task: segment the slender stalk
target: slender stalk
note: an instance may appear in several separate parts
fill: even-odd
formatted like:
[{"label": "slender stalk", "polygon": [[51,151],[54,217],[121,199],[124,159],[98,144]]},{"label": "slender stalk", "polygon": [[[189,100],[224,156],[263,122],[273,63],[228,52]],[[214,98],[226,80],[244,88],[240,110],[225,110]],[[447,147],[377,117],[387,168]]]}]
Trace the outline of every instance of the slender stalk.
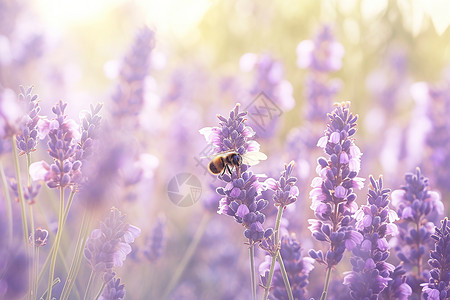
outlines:
[{"label": "slender stalk", "polygon": [[280,269],[283,279],[287,292],[289,299],[289,300],[293,300],[294,299],[293,297],[292,290],[290,285],[288,276],[286,271],[284,265],[280,252],[278,250],[277,258],[278,264],[279,262]]},{"label": "slender stalk", "polygon": [[255,272],[254,253],[254,243],[248,242],[250,243],[249,250],[250,266],[251,270],[250,271],[251,277],[251,281],[252,299],[255,300],[256,298],[256,287]]},{"label": "slender stalk", "polygon": [[[263,298],[265,300],[267,300],[269,295],[271,284],[273,277],[276,259],[279,253],[279,230],[281,222],[282,215],[284,210],[284,206],[280,205],[279,207],[278,205],[278,211],[275,226],[275,238],[274,243],[276,244],[277,248],[276,252],[272,254],[271,264],[267,281],[267,285],[265,288],[265,292]],[[292,292],[289,285],[289,289],[288,294]]]},{"label": "slender stalk", "polygon": [[[38,277],[38,281],[40,280],[42,276],[45,269],[48,265],[52,256],[55,246],[55,243],[53,243],[50,251],[42,267]],[[69,197],[68,202],[65,208],[64,215],[63,223],[64,225],[67,219],[68,213],[68,212],[72,203],[75,193],[76,192],[72,191]],[[49,234],[53,234],[51,233],[49,232]],[[60,252],[59,255],[61,256]],[[66,270],[67,272],[67,267]]]},{"label": "slender stalk", "polygon": [[83,299],[85,300],[89,299],[88,297],[92,283],[95,281],[96,277],[97,277],[95,272],[93,271],[95,270],[92,270],[89,278],[85,292],[84,297]]},{"label": "slender stalk", "polygon": [[48,287],[47,300],[51,300],[52,288],[52,284],[53,280],[57,254],[61,237],[63,228],[62,225],[63,225],[64,203],[64,187],[60,187],[60,204],[58,220],[58,227],[56,236],[55,241],[55,246],[53,250],[51,259],[49,275]]},{"label": "slender stalk", "polygon": [[[34,219],[33,208],[32,204],[27,205],[29,209],[30,227],[31,225],[30,231],[31,229],[31,245],[32,249],[30,252],[31,254],[32,272],[30,272],[30,277],[31,275],[30,282],[31,282],[30,289],[30,299],[32,299],[36,298],[37,290],[37,276],[35,276],[36,270],[33,269],[36,267],[35,259],[36,261],[35,233],[34,235],[35,230]],[[27,186],[30,187],[31,185],[31,177],[29,171],[31,163],[31,154],[27,153],[26,159],[27,157]]]},{"label": "slender stalk", "polygon": [[83,217],[81,226],[76,245],[75,250],[74,257],[71,264],[68,274],[66,282],[65,282],[61,296],[61,300],[69,299],[68,298],[72,289],[79,270],[80,264],[82,259],[82,255],[85,243],[90,222],[88,220],[87,214],[85,209]]},{"label": "slender stalk", "polygon": [[4,191],[4,195],[6,202],[6,207],[8,222],[8,233],[9,245],[11,244],[13,236],[13,220],[12,207],[11,200],[5,175],[4,170],[3,164],[0,160],[0,173],[2,186]]},{"label": "slender stalk", "polygon": [[34,264],[34,273],[33,277],[34,277],[36,281],[35,282],[35,286],[34,295],[35,299],[37,297],[38,289],[38,277],[39,271],[38,273],[39,265],[39,247],[35,247],[34,250],[34,259],[35,257]]},{"label": "slender stalk", "polygon": [[204,214],[202,219],[188,248],[185,252],[183,258],[177,266],[177,268],[173,274],[170,281],[165,290],[161,299],[167,299],[171,292],[178,282],[180,278],[187,266],[196,250],[201,239],[202,238],[209,220],[211,216],[210,214]]},{"label": "slender stalk", "polygon": [[19,163],[16,145],[16,139],[14,135],[11,140],[12,144],[13,154],[14,159],[14,163],[16,174],[17,186],[20,205],[21,206],[22,224],[24,236],[25,244],[25,245],[28,250],[28,238],[29,234],[28,229],[26,212],[25,207],[25,202],[24,200],[22,187],[21,180]]},{"label": "slender stalk", "polygon": [[320,300],[325,300],[327,296],[328,289],[330,278],[331,273],[332,269],[331,267],[328,267],[327,270],[325,283],[323,292],[321,296]]},{"label": "slender stalk", "polygon": [[[51,285],[51,287],[52,287],[61,282],[60,278],[58,277],[54,279]],[[48,293],[48,288],[40,298],[40,300],[44,300],[44,296]]]}]

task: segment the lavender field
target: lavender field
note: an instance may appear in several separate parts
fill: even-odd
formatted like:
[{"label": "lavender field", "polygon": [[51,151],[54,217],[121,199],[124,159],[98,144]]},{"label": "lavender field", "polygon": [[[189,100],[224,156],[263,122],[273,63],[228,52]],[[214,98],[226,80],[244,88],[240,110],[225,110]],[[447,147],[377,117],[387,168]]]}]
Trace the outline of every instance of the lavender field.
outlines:
[{"label": "lavender field", "polygon": [[450,5],[445,0],[351,1],[300,1],[194,0],[146,1],[104,0],[88,1],[0,0],[0,299],[103,299],[243,300],[264,299],[365,299],[450,299],[450,64]]}]

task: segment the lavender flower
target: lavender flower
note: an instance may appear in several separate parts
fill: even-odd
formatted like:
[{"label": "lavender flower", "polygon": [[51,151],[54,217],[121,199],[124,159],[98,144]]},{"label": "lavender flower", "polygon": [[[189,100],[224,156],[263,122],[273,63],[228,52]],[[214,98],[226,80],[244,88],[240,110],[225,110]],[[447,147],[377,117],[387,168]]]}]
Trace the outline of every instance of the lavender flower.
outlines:
[{"label": "lavender flower", "polygon": [[120,284],[120,279],[118,278],[113,278],[109,281],[108,281],[101,295],[98,299],[101,300],[119,300],[124,299],[125,295],[125,286],[124,284]]},{"label": "lavender flower", "polygon": [[166,236],[165,237],[166,218],[164,215],[160,215],[157,219],[152,231],[152,234],[148,240],[146,249],[144,251],[145,256],[152,262],[156,262],[163,254],[165,246],[165,242]]},{"label": "lavender flower", "polygon": [[294,167],[294,162],[292,160],[287,166],[286,164],[285,169],[282,173],[279,180],[277,181],[272,178],[267,179],[264,183],[268,188],[275,192],[274,196],[273,194],[274,205],[284,207],[296,201],[299,194],[298,188],[294,185],[297,181],[297,178],[292,176],[292,172]]},{"label": "lavender flower", "polygon": [[[266,235],[262,225],[265,220],[265,216],[261,211],[268,205],[268,201],[259,198],[260,193],[264,188],[258,177],[250,170],[250,166],[244,163],[235,167],[235,171],[230,175],[227,174],[219,175],[219,179],[225,182],[227,186],[217,188],[217,193],[224,197],[220,200],[218,213],[231,216],[235,218],[236,222],[243,224],[246,229],[244,233],[245,237],[254,242],[259,241]],[[238,103],[230,113],[228,119],[218,114],[220,127],[209,127],[201,129],[200,133],[204,135],[208,143],[212,144],[215,153],[234,151],[242,157],[247,154],[259,151],[259,144],[255,141],[250,139],[255,133],[251,127],[245,125],[244,122],[247,112],[239,112],[240,105]],[[272,230],[268,230],[267,234],[272,233]]]},{"label": "lavender flower", "polygon": [[86,242],[84,253],[84,255],[92,269],[96,272],[110,272],[113,268],[122,266],[127,255],[131,252],[131,248],[130,244],[134,242],[134,239],[140,235],[141,230],[139,228],[125,222],[125,217],[117,208],[112,208],[108,217],[101,223],[101,228],[93,230]]},{"label": "lavender flower", "polygon": [[405,277],[406,272],[401,265],[395,268],[394,270],[389,272],[389,278],[391,279],[388,284],[379,296],[379,299],[383,299],[388,300],[390,299],[407,300],[412,293],[412,289],[406,282],[406,275]]},{"label": "lavender flower", "polygon": [[297,57],[298,55],[297,65],[303,69],[308,69],[311,71],[306,80],[306,99],[308,99],[307,114],[307,118],[312,121],[315,120],[323,121],[324,117],[329,110],[333,101],[333,98],[340,89],[341,83],[337,80],[329,80],[328,73],[339,70],[342,65],[342,58],[345,52],[343,46],[334,39],[330,26],[326,25],[322,27],[314,40],[307,40],[300,42],[297,48]]},{"label": "lavender flower", "polygon": [[76,141],[79,140],[80,134],[78,130],[78,125],[71,119],[67,119],[67,116],[64,114],[67,104],[60,101],[52,108],[55,118],[50,121],[44,119],[40,119],[37,125],[42,135],[48,134],[49,140],[48,144],[49,150],[49,155],[53,158],[54,162],[50,165],[43,161],[33,163],[30,167],[30,174],[33,180],[42,180],[46,182],[48,187],[52,188],[73,186],[81,180],[81,161],[75,159],[77,149],[77,145]]},{"label": "lavender flower", "polygon": [[[34,181],[28,186],[22,186],[24,200],[29,204],[31,205],[35,203],[40,190],[42,185],[39,183],[35,181]],[[10,182],[10,186],[14,193],[16,198],[16,201],[19,202],[19,198],[18,187],[17,183],[15,179],[11,179]]]},{"label": "lavender flower", "polygon": [[38,124],[40,108],[39,104],[38,95],[32,93],[33,87],[29,87],[26,91],[21,85],[21,94],[19,94],[19,98],[26,103],[27,108],[27,112],[24,116],[22,122],[21,128],[21,132],[16,137],[16,142],[17,148],[21,151],[18,155],[29,154],[37,149],[36,147],[39,140],[38,135],[37,122]]},{"label": "lavender flower", "polygon": [[91,105],[90,108],[90,112],[85,111],[81,120],[81,135],[80,140],[77,145],[76,160],[83,161],[92,154],[93,139],[95,138],[99,129],[101,118],[99,115],[99,113],[103,105],[104,104],[97,104],[95,107]]},{"label": "lavender flower", "polygon": [[408,272],[413,268],[417,268],[417,275],[410,274],[407,281],[416,295],[421,293],[420,283],[425,282],[423,263],[424,255],[431,247],[432,239],[430,238],[434,231],[434,226],[432,222],[434,215],[442,215],[444,208],[438,193],[428,189],[428,179],[422,175],[418,167],[415,174],[409,173],[405,174],[406,185],[399,190],[393,191],[391,196],[393,205],[397,210],[398,215],[402,222],[399,226],[399,232],[396,249],[398,258],[403,262]]},{"label": "lavender flower", "polygon": [[309,194],[312,201],[311,207],[314,211],[316,219],[307,220],[310,224],[309,228],[316,239],[328,243],[330,247],[325,256],[319,251],[311,250],[310,255],[319,262],[325,264],[329,269],[338,264],[343,256],[345,249],[351,250],[363,241],[363,236],[349,225],[358,207],[355,202],[356,196],[353,192],[354,188],[362,189],[364,179],[357,177],[360,167],[360,159],[361,153],[359,149],[354,143],[352,137],[356,131],[356,117],[349,110],[349,103],[341,103],[336,106],[332,113],[328,114],[329,122],[325,135],[319,139],[318,144],[329,156],[329,161],[323,157],[318,158],[317,172],[319,177],[314,178],[311,185],[313,188]]},{"label": "lavender flower", "polygon": [[350,294],[353,299],[376,299],[391,279],[389,276],[390,272],[394,271],[394,266],[386,262],[389,255],[389,246],[386,237],[390,235],[395,235],[398,231],[397,226],[392,223],[398,219],[397,214],[387,206],[390,204],[388,198],[390,189],[383,189],[382,177],[377,181],[370,175],[371,188],[369,191],[367,204],[362,206],[355,214],[356,222],[356,228],[364,237],[363,241],[353,249],[354,256],[351,260],[352,268],[352,272],[347,272],[344,280],[344,284],[348,285],[351,291]]},{"label": "lavender flower", "polygon": [[33,240],[33,236],[31,235],[30,234],[29,240],[30,244],[35,246],[36,247],[41,247],[46,245],[48,237],[48,231],[39,227],[34,231],[34,242]]},{"label": "lavender flower", "polygon": [[[314,267],[314,259],[307,257],[302,257],[301,252],[301,248],[299,242],[296,240],[295,235],[287,236],[282,236],[280,252],[289,280],[294,298],[298,300],[303,299],[307,299],[306,295],[306,287],[308,284],[308,278],[309,274]],[[288,296],[281,272],[278,264],[276,264],[272,282],[273,293],[271,295],[271,299],[288,299]],[[271,258],[270,256],[266,256],[266,260],[260,266],[260,273],[262,273],[261,278],[264,285],[267,285],[267,277],[269,273],[270,262]]]},{"label": "lavender flower", "polygon": [[134,42],[128,54],[124,57],[120,72],[120,81],[112,98],[115,104],[112,113],[119,120],[126,116],[135,119],[135,117],[142,110],[144,103],[145,79],[147,75],[150,62],[150,55],[155,43],[154,32],[145,26],[137,34]]},{"label": "lavender flower", "polygon": [[430,272],[430,278],[428,283],[422,284],[422,288],[424,299],[429,299],[433,300],[446,299],[450,298],[450,227],[448,221],[448,217],[441,221],[441,228],[435,228],[435,233],[431,236],[435,241],[435,246],[434,250],[430,252],[430,260],[428,261],[429,265],[434,268]]}]

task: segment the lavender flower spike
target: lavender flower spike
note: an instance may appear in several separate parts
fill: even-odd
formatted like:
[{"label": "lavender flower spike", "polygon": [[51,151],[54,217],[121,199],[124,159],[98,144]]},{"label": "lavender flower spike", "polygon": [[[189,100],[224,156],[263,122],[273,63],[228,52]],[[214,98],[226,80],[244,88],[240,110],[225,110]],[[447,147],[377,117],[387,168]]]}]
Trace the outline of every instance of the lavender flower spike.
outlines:
[{"label": "lavender flower spike", "polygon": [[112,208],[109,215],[101,225],[100,229],[95,229],[90,235],[86,242],[84,253],[84,255],[92,269],[96,272],[111,272],[113,268],[122,266],[127,255],[131,252],[131,248],[130,244],[134,242],[134,239],[140,235],[141,230],[139,228],[125,222],[125,217],[117,208]]},{"label": "lavender flower spike", "polygon": [[282,173],[278,181],[272,178],[267,179],[264,183],[266,187],[274,191],[275,193],[273,197],[275,207],[276,206],[280,206],[284,207],[296,201],[299,194],[298,188],[294,185],[297,181],[296,177],[291,176],[295,162],[291,161],[288,165],[285,165],[285,169]]},{"label": "lavender flower spike", "polygon": [[311,185],[313,188],[309,194],[312,201],[311,207],[314,211],[316,218],[308,220],[313,237],[330,245],[325,255],[320,251],[310,250],[309,254],[314,260],[327,266],[327,274],[321,300],[326,299],[331,270],[342,260],[345,250],[352,250],[364,240],[362,234],[349,225],[358,207],[355,202],[356,194],[352,192],[354,188],[362,189],[364,179],[357,177],[360,167],[360,161],[361,153],[358,147],[354,144],[353,137],[356,131],[356,121],[358,117],[349,111],[350,102],[344,102],[336,105],[332,113],[328,114],[329,122],[324,136],[320,138],[317,145],[323,149],[330,159],[322,157],[318,158],[318,165],[316,170],[320,177],[314,178]]},{"label": "lavender flower spike", "polygon": [[119,300],[124,299],[125,295],[125,286],[124,284],[120,284],[120,279],[118,278],[112,278],[106,285],[106,286],[101,295],[98,299],[101,300]]},{"label": "lavender flower spike", "polygon": [[319,139],[318,145],[329,155],[329,160],[321,156],[318,160],[317,172],[319,177],[314,178],[311,185],[313,188],[310,193],[311,205],[317,219],[308,220],[312,234],[317,240],[326,242],[330,244],[330,249],[325,256],[320,252],[311,251],[312,257],[331,268],[339,263],[342,258],[345,249],[351,250],[362,241],[363,237],[349,225],[358,207],[355,202],[356,196],[353,192],[353,188],[362,189],[364,179],[357,177],[360,167],[360,159],[361,153],[359,149],[354,143],[352,137],[356,131],[356,117],[349,110],[349,103],[345,102],[337,105],[331,114],[328,114],[329,122],[325,135]]},{"label": "lavender flower spike", "polygon": [[146,248],[144,251],[144,255],[146,256],[148,260],[152,262],[156,262],[163,254],[165,246],[166,240],[166,217],[163,215],[159,215],[153,228],[152,233],[147,243]]},{"label": "lavender flower spike", "polygon": [[[217,193],[223,197],[220,201],[218,213],[231,216],[235,218],[236,222],[243,224],[246,229],[244,235],[252,242],[260,241],[266,235],[262,225],[265,220],[265,216],[261,211],[268,205],[268,201],[263,199],[259,199],[260,194],[265,186],[258,180],[261,179],[250,171],[250,166],[254,161],[246,162],[245,156],[259,152],[260,145],[255,141],[251,139],[255,133],[252,128],[244,124],[247,112],[239,112],[240,105],[238,103],[230,113],[228,119],[218,114],[219,121],[219,127],[207,127],[200,130],[200,133],[204,135],[208,143],[212,145],[215,154],[226,152],[233,152],[242,157],[243,162],[238,164],[230,175],[226,174],[219,175],[218,178],[226,183],[226,186],[217,188]],[[272,229],[267,229],[267,236],[273,233]]]},{"label": "lavender flower spike", "polygon": [[441,223],[441,228],[435,228],[435,233],[431,236],[435,241],[435,246],[434,250],[430,252],[430,260],[428,261],[429,265],[434,268],[430,272],[431,276],[428,283],[422,284],[422,288],[424,299],[437,300],[450,298],[450,225],[447,217],[445,218]]},{"label": "lavender flower spike", "polygon": [[19,98],[26,102],[27,109],[27,113],[23,116],[20,134],[16,135],[16,145],[20,152],[19,155],[28,154],[36,150],[36,147],[39,140],[37,125],[39,120],[39,116],[40,108],[39,104],[38,95],[32,94],[33,87],[29,87],[26,91],[21,85],[21,93],[19,94]]},{"label": "lavender flower spike", "polygon": [[[415,174],[407,173],[405,176],[406,185],[399,190],[393,191],[391,196],[393,205],[397,210],[398,215],[402,221],[399,225],[399,233],[396,248],[398,258],[402,261],[407,271],[410,272],[407,278],[407,282],[411,287],[416,295],[420,295],[422,292],[421,284],[427,281],[428,276],[423,261],[427,252],[433,248],[431,236],[434,232],[434,222],[436,217],[442,215],[444,211],[444,207],[439,194],[429,190],[428,183],[428,179],[422,175],[418,167]],[[417,272],[411,273],[414,268]]]},{"label": "lavender flower spike", "polygon": [[385,261],[389,256],[389,246],[386,237],[390,235],[395,235],[398,231],[397,227],[393,222],[398,219],[397,214],[388,207],[389,203],[389,189],[383,189],[383,184],[381,176],[377,182],[371,175],[370,179],[371,187],[369,191],[367,203],[360,208],[355,215],[357,221],[356,227],[365,239],[353,249],[354,256],[351,260],[353,271],[345,273],[344,284],[348,285],[351,291],[350,294],[353,299],[377,299],[379,295],[388,284],[391,279],[389,275],[396,268]]}]

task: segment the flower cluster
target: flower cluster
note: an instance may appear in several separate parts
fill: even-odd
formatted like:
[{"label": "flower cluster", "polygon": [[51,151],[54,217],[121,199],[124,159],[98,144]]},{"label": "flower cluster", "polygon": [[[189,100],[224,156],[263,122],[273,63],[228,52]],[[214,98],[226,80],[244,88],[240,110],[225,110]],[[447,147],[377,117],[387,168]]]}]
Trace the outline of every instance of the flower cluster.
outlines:
[{"label": "flower cluster", "polygon": [[285,166],[285,170],[281,174],[280,178],[277,182],[274,178],[270,178],[264,181],[265,186],[275,192],[273,196],[274,204],[276,206],[280,206],[284,207],[296,201],[299,194],[299,190],[295,184],[297,182],[297,178],[292,176],[292,172],[295,164],[292,160],[288,165]]},{"label": "flower cluster", "polygon": [[125,295],[125,286],[124,284],[120,284],[120,279],[118,278],[112,278],[111,280],[107,281],[107,283],[101,295],[98,299],[101,300],[119,300],[124,299]]},{"label": "flower cluster", "polygon": [[441,223],[441,228],[435,228],[435,233],[431,236],[435,241],[435,246],[434,250],[430,252],[430,260],[428,261],[429,265],[434,268],[430,272],[430,278],[428,283],[423,284],[423,294],[425,299],[436,300],[450,298],[450,228],[447,217]]},{"label": "flower cluster", "polygon": [[83,116],[81,120],[81,135],[80,140],[77,145],[76,158],[77,160],[82,161],[91,155],[93,143],[93,139],[96,135],[100,125],[101,117],[99,113],[103,105],[98,103],[95,107],[91,105],[90,108],[90,112],[86,111]]},{"label": "flower cluster", "polygon": [[344,47],[334,39],[330,26],[323,26],[317,35],[314,40],[306,40],[299,43],[297,47],[297,57],[298,55],[297,65],[303,69],[308,69],[311,71],[306,80],[306,99],[308,99],[307,116],[308,120],[323,120],[323,116],[328,112],[332,104],[334,95],[339,91],[341,84],[339,80],[329,80],[327,73],[339,70],[342,66],[342,58],[345,52]]},{"label": "flower cluster", "polygon": [[39,132],[44,136],[48,135],[49,139],[48,146],[48,153],[54,159],[53,164],[49,165],[44,161],[36,162],[30,165],[30,174],[33,180],[42,180],[46,182],[48,187],[53,188],[59,187],[64,188],[75,184],[81,180],[81,161],[76,160],[77,142],[80,136],[76,122],[66,117],[65,110],[68,105],[60,100],[51,110],[55,114],[55,118],[51,120],[44,119],[40,119],[38,123]]},{"label": "flower cluster", "polygon": [[362,189],[364,179],[357,177],[360,167],[360,161],[361,153],[359,149],[354,143],[352,137],[355,133],[357,116],[352,114],[349,110],[349,103],[341,103],[336,106],[332,113],[328,114],[329,122],[325,135],[319,139],[318,144],[329,156],[329,161],[322,156],[318,160],[317,172],[320,176],[314,178],[311,185],[312,189],[310,195],[312,202],[311,206],[317,219],[309,219],[311,233],[317,240],[326,242],[331,245],[324,258],[322,251],[310,250],[310,255],[319,262],[325,264],[330,268],[338,264],[342,258],[345,249],[351,250],[363,240],[362,235],[349,226],[353,215],[358,208],[355,202],[356,196],[353,192],[354,188]]},{"label": "flower cluster", "polygon": [[[26,203],[31,204],[30,205],[35,203],[40,190],[42,185],[41,184],[36,182],[32,182],[31,185],[26,186],[26,187],[22,186],[23,193],[23,197],[26,202]],[[13,191],[16,198],[16,201],[19,202],[19,194],[17,182],[13,179],[11,179],[10,184],[10,186]]]},{"label": "flower cluster", "polygon": [[26,91],[21,85],[21,92],[19,96],[26,104],[27,112],[24,116],[22,120],[21,128],[21,132],[16,136],[16,143],[17,147],[20,151],[20,155],[25,154],[29,154],[37,149],[36,148],[39,139],[38,134],[38,130],[37,126],[39,119],[39,113],[41,109],[39,105],[38,95],[32,93],[33,87],[29,87]]},{"label": "flower cluster", "polygon": [[131,252],[131,248],[130,244],[133,243],[135,238],[139,236],[141,231],[138,227],[128,224],[125,220],[125,216],[117,208],[112,208],[108,217],[101,223],[101,228],[93,230],[86,242],[84,254],[89,264],[94,271],[103,273],[107,272],[110,273],[114,267],[121,267],[127,255]]},{"label": "flower cluster", "polygon": [[[261,211],[268,205],[268,201],[259,198],[261,192],[264,188],[257,175],[253,174],[248,165],[244,163],[237,165],[231,175],[225,174],[219,175],[219,179],[226,182],[226,186],[217,188],[217,193],[223,197],[220,201],[218,213],[234,217],[237,222],[243,224],[246,229],[244,235],[251,241],[259,241],[265,236],[265,232],[262,225],[265,220],[265,216]],[[251,127],[245,125],[244,123],[247,112],[239,112],[240,105],[238,103],[230,113],[228,119],[218,114],[220,127],[209,127],[201,129],[200,133],[204,135],[208,143],[212,144],[215,154],[233,151],[241,157],[252,152],[258,152],[260,145],[255,141],[249,139],[255,134]],[[273,231],[268,229],[267,235],[271,235]]]},{"label": "flower cluster", "polygon": [[370,179],[371,189],[369,189],[367,204],[362,206],[355,214],[356,224],[356,228],[363,236],[363,241],[353,249],[354,256],[350,261],[352,265],[352,271],[347,273],[344,279],[344,284],[348,285],[351,291],[350,294],[354,299],[375,299],[387,285],[391,279],[389,275],[396,267],[386,262],[389,255],[389,245],[386,239],[387,235],[395,235],[398,231],[397,227],[393,222],[398,219],[397,214],[388,207],[389,203],[389,189],[383,189],[383,184],[381,176],[377,182],[371,175]]},{"label": "flower cluster", "polygon": [[153,228],[152,233],[147,243],[147,247],[144,251],[144,255],[152,262],[156,262],[163,254],[165,246],[166,234],[165,236],[166,219],[164,215],[158,217],[156,222]]},{"label": "flower cluster", "polygon": [[389,299],[408,300],[410,295],[412,294],[412,290],[410,286],[406,282],[406,272],[401,265],[395,268],[394,270],[389,272],[390,281],[388,281],[388,284],[381,293],[380,296],[381,299]]},{"label": "flower cluster", "polygon": [[145,79],[148,73],[150,62],[150,55],[155,43],[154,32],[145,26],[139,31],[129,52],[124,58],[120,71],[120,81],[112,98],[115,104],[112,114],[119,120],[124,117],[127,116],[134,118],[142,110],[144,103],[145,83]]},{"label": "flower cluster", "polygon": [[428,189],[428,179],[422,175],[418,167],[415,174],[408,172],[405,176],[406,185],[399,190],[393,191],[391,195],[393,205],[397,210],[398,215],[402,221],[399,225],[399,229],[398,242],[396,248],[398,258],[403,262],[408,272],[413,268],[417,268],[417,276],[412,275],[408,276],[408,283],[416,294],[420,294],[421,291],[420,284],[425,281],[425,277],[423,267],[423,262],[425,255],[431,248],[432,241],[431,236],[434,232],[434,223],[432,221],[436,215],[442,215],[444,208],[438,193]]},{"label": "flower cluster", "polygon": [[[281,242],[280,253],[283,260],[284,266],[288,276],[294,298],[295,299],[307,299],[305,295],[306,293],[306,287],[308,284],[308,278],[309,274],[313,269],[314,259],[307,257],[302,257],[301,252],[301,247],[294,234],[290,236],[286,235],[282,237]],[[271,294],[274,299],[288,299],[288,296],[281,272],[278,264],[276,264],[272,282],[273,293]],[[261,278],[264,285],[266,285],[267,279],[265,278],[269,275],[270,256],[266,256],[266,260],[260,266],[260,273],[262,273]]]}]

